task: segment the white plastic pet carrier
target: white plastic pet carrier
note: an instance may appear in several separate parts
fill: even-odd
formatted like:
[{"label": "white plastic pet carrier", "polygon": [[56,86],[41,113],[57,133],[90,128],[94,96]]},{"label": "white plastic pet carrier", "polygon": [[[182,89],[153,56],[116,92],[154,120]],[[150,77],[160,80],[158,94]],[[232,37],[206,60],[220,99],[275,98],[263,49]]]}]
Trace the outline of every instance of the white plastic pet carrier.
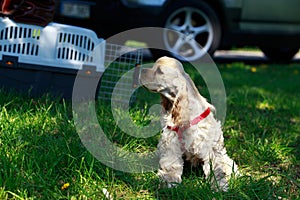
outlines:
[{"label": "white plastic pet carrier", "polygon": [[45,27],[38,26],[12,22],[9,18],[0,18],[0,59],[1,61],[4,55],[14,56],[18,57],[18,62],[23,63],[65,68],[78,70],[82,69],[83,65],[94,66],[97,72],[103,72],[105,68],[104,65],[105,40],[99,39],[95,33],[88,29],[55,23],[51,23]]},{"label": "white plastic pet carrier", "polygon": [[[6,85],[16,87],[31,88],[43,91],[50,87],[57,88],[53,91],[61,91],[68,94],[63,96],[71,96],[74,79],[67,76],[66,70],[71,70],[74,76],[77,70],[81,70],[85,67],[102,75],[99,81],[100,87],[98,94],[98,98],[105,100],[110,100],[113,92],[117,93],[120,101],[126,100],[130,98],[135,98],[135,94],[133,90],[138,87],[138,75],[142,61],[142,51],[124,46],[113,44],[108,44],[104,39],[98,38],[95,32],[91,30],[79,27],[55,23],[51,23],[45,27],[20,23],[16,23],[8,18],[0,18],[0,65],[0,81],[1,85]],[[44,73],[49,71],[52,75],[42,76]],[[116,83],[118,83],[118,87],[116,89]],[[135,72],[130,74],[128,71]],[[44,71],[42,74],[38,71]],[[25,74],[29,77],[23,77]],[[123,75],[127,73],[127,77]]]}]

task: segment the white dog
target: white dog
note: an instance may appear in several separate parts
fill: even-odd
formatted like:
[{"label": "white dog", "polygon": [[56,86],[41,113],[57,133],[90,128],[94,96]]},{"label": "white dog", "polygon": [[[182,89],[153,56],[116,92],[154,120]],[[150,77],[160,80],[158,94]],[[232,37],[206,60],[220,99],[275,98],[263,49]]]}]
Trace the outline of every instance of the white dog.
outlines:
[{"label": "white dog", "polygon": [[158,172],[159,177],[168,184],[168,188],[177,183],[181,183],[181,178],[183,170],[184,158],[195,166],[201,163],[206,178],[210,180],[214,188],[218,188],[224,191],[228,190],[228,180],[233,172],[237,174],[237,166],[233,160],[228,156],[224,144],[224,140],[220,122],[215,119],[213,113],[215,109],[212,105],[207,102],[205,98],[200,95],[192,80],[185,71],[181,63],[175,59],[168,57],[162,57],[157,60],[152,68],[148,69],[143,69],[141,73],[140,80],[142,85],[151,91],[160,93],[162,101],[162,120],[161,120],[163,131],[158,145],[159,157],[159,162],[160,168]]}]

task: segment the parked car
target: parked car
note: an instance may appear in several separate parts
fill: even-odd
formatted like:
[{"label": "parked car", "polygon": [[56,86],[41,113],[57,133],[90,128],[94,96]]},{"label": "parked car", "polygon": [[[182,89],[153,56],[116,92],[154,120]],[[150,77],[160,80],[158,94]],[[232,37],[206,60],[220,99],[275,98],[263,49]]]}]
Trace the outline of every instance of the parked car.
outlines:
[{"label": "parked car", "polygon": [[[233,47],[254,46],[259,47],[267,57],[275,61],[290,61],[299,50],[300,44],[300,1],[296,0],[278,0],[274,1],[248,0],[137,0],[105,0],[101,1],[91,0],[57,0],[57,8],[54,20],[57,22],[80,26],[92,29],[97,33],[99,37],[106,38],[126,30],[141,27],[162,27],[177,31],[176,32],[168,31],[163,32],[160,36],[161,42],[168,51],[180,60],[192,61],[201,58],[204,50],[212,55],[219,49],[229,49]],[[159,50],[152,49],[153,55],[159,55]]]}]

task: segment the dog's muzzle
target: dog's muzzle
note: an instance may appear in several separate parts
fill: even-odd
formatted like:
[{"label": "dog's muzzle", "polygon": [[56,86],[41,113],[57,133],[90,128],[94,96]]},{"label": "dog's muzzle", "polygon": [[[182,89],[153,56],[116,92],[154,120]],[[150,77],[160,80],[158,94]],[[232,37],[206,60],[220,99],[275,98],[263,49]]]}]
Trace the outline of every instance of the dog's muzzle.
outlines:
[{"label": "dog's muzzle", "polygon": [[151,72],[151,70],[149,69],[142,69],[139,77],[139,83],[144,86],[145,86],[150,83],[154,81],[152,81],[150,80],[149,75]]}]

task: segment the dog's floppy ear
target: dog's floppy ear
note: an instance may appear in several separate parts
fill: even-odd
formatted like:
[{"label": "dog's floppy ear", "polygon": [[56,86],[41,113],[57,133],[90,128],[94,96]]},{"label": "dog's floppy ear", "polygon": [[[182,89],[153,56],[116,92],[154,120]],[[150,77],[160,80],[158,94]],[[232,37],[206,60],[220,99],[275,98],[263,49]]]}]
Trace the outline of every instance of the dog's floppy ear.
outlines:
[{"label": "dog's floppy ear", "polygon": [[175,98],[171,112],[173,121],[176,126],[185,126],[189,124],[189,106],[188,93],[187,95],[188,90],[187,86],[185,82],[183,82],[180,84],[180,88],[178,88],[178,92]]},{"label": "dog's floppy ear", "polygon": [[185,74],[185,76],[187,83],[190,87],[187,89],[189,89],[191,93],[192,92],[194,96],[198,96],[199,95],[202,102],[205,108],[209,107],[211,111],[215,114],[216,110],[214,106],[207,102],[207,99],[202,96],[199,92],[197,88],[192,80],[188,74]]}]

